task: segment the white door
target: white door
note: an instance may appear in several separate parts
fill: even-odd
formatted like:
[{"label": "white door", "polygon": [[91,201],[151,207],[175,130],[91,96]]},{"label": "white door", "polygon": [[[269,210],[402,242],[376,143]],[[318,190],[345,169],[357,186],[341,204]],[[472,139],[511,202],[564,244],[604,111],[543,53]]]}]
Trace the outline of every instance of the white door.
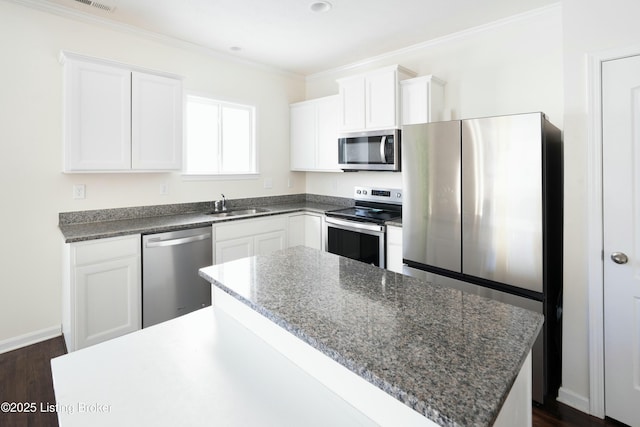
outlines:
[{"label": "white door", "polygon": [[605,403],[605,411],[607,416],[633,426],[640,426],[640,110],[640,56],[603,62],[602,69],[603,173],[604,258]]}]

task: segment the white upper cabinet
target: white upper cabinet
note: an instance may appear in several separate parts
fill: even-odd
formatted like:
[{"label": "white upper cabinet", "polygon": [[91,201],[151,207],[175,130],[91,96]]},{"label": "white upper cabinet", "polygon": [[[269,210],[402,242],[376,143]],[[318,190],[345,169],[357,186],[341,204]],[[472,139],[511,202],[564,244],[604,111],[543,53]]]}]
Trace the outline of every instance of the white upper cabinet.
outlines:
[{"label": "white upper cabinet", "polygon": [[103,169],[108,170],[128,170],[131,166],[131,76],[130,71],[105,65],[88,62],[74,61],[66,61],[65,66],[65,123],[64,127],[65,157],[65,171],[79,171]]},{"label": "white upper cabinet", "polygon": [[399,81],[415,76],[414,73],[397,65],[393,65],[366,73],[345,78],[338,80],[339,90],[339,132],[353,132],[369,130],[400,128],[401,124],[399,100],[400,102],[399,87]]},{"label": "white upper cabinet", "polygon": [[138,70],[125,65],[64,52],[60,55],[65,67],[64,98],[64,172],[139,171],[180,170],[182,165],[182,81],[178,76]]},{"label": "white upper cabinet", "polygon": [[338,95],[326,97],[297,103],[290,105],[290,170],[311,171],[340,171],[338,164],[338,143],[337,139],[338,113]]},{"label": "white upper cabinet", "polygon": [[131,134],[132,168],[140,170],[171,170],[180,169],[182,164],[182,82],[174,78],[138,72],[132,72],[132,83],[131,112],[132,116]]},{"label": "white upper cabinet", "polygon": [[443,114],[444,94],[444,88],[445,82],[431,75],[404,80],[400,84],[401,89],[402,119],[402,125],[418,124],[444,120]]},{"label": "white upper cabinet", "polygon": [[311,101],[302,102],[290,105],[290,168],[293,170],[310,170],[315,168],[315,148],[317,136],[316,126],[317,118],[317,107],[315,102]]}]

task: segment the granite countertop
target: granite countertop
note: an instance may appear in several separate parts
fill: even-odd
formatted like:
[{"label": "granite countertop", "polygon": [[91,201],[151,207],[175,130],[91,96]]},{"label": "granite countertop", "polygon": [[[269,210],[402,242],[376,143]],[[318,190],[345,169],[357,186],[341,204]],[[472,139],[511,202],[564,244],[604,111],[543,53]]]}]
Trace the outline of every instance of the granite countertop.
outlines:
[{"label": "granite countertop", "polygon": [[152,207],[143,207],[60,213],[59,228],[63,235],[65,243],[69,243],[104,238],[135,234],[147,234],[164,232],[210,225],[215,223],[295,212],[300,211],[323,213],[329,210],[342,208],[349,203],[350,199],[332,198],[325,200],[314,201],[301,198],[277,198],[270,199],[247,199],[240,201],[230,201],[230,209],[241,209],[247,207],[260,207],[267,211],[253,214],[228,217],[218,217],[206,213],[214,210],[210,203],[198,203]]},{"label": "granite countertop", "polygon": [[446,426],[487,426],[492,424],[500,410],[542,326],[544,316],[527,310],[456,290],[423,281],[332,254],[298,246],[263,256],[247,258],[201,269],[200,274],[215,285],[363,378],[438,424]]}]

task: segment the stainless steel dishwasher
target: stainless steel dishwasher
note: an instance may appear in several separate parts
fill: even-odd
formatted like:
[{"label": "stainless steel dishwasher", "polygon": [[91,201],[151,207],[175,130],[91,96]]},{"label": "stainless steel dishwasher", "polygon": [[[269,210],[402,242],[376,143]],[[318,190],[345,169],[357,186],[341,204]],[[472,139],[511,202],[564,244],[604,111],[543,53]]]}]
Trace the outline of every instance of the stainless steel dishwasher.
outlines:
[{"label": "stainless steel dishwasher", "polygon": [[211,285],[198,275],[199,268],[212,265],[212,237],[211,227],[198,228],[161,233],[142,235],[142,322],[143,328],[171,319],[207,306],[211,305]]}]

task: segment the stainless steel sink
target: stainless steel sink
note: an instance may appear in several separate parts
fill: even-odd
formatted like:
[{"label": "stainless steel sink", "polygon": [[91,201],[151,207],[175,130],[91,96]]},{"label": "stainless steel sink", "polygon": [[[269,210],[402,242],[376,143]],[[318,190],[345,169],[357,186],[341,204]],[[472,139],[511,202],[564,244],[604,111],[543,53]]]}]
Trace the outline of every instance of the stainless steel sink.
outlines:
[{"label": "stainless steel sink", "polygon": [[217,217],[228,217],[239,216],[250,215],[269,212],[269,209],[263,208],[240,208],[238,209],[231,209],[224,211],[214,212],[210,212],[207,214]]}]

